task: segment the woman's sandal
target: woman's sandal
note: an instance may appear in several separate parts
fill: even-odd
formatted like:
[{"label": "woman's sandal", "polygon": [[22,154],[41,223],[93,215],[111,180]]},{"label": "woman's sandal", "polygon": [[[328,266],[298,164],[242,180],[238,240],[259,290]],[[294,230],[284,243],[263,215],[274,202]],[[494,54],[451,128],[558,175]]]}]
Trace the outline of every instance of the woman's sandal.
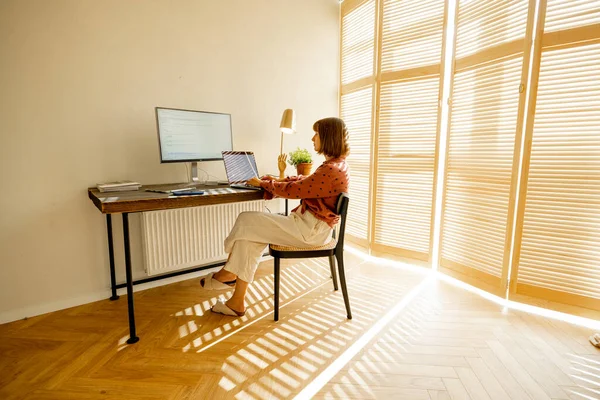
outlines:
[{"label": "woman's sandal", "polygon": [[595,333],[595,334],[589,337],[589,340],[592,345],[598,348],[600,348],[600,333]]},{"label": "woman's sandal", "polygon": [[[214,278],[213,277],[214,273],[212,272],[204,276],[200,277],[200,283],[201,287],[207,290],[229,290],[233,288],[237,280],[235,280],[228,282],[221,282]],[[201,283],[204,279],[204,284]]]},{"label": "woman's sandal", "polygon": [[215,313],[224,315],[228,316],[241,317],[245,315],[245,311],[243,312],[239,312],[234,310],[229,307],[223,302],[219,300],[218,300],[215,305],[211,308],[211,311]]}]

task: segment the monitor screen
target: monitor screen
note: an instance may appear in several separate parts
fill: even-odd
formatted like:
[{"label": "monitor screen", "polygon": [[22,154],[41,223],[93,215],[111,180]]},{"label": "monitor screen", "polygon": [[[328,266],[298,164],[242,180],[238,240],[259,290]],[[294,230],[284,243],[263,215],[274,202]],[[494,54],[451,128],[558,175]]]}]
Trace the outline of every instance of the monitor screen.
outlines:
[{"label": "monitor screen", "polygon": [[232,151],[231,115],[227,114],[197,111],[164,108],[156,107],[157,126],[161,159],[161,163],[176,162],[218,160],[222,159],[222,151]]}]

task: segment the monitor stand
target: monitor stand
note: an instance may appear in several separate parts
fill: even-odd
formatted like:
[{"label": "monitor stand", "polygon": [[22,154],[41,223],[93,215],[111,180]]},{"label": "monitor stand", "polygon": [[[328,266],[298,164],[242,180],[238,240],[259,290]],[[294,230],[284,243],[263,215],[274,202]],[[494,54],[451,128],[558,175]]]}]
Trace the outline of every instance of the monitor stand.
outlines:
[{"label": "monitor stand", "polygon": [[195,185],[203,184],[211,186],[218,186],[223,185],[228,186],[230,182],[224,181],[210,181],[202,182],[199,180],[197,162],[191,162],[190,184]]},{"label": "monitor stand", "polygon": [[191,170],[190,183],[197,184],[201,183],[198,177],[198,173],[197,162],[192,162],[191,165]]}]

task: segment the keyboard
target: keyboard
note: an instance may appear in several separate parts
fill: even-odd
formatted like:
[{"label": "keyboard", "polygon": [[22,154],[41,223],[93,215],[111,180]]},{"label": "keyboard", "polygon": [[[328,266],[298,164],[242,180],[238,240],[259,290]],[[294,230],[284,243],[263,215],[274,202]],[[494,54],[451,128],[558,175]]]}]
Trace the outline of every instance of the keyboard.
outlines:
[{"label": "keyboard", "polygon": [[230,187],[232,188],[239,189],[258,190],[264,190],[260,187],[257,187],[245,184],[231,184]]}]

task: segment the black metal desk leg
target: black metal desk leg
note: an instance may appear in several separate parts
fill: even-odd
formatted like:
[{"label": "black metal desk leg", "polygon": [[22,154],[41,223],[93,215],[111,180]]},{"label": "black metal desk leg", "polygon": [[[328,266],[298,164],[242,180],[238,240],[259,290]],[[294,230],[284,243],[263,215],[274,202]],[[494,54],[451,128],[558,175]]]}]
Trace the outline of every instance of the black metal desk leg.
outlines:
[{"label": "black metal desk leg", "polygon": [[289,215],[288,208],[288,199],[285,199],[285,215],[287,216]]},{"label": "black metal desk leg", "polygon": [[116,280],[115,272],[114,253],[113,241],[112,228],[112,221],[111,214],[106,214],[107,226],[108,240],[109,258],[110,268],[111,288],[112,294],[109,300],[113,301],[119,299],[119,296],[117,295]]},{"label": "black metal desk leg", "polygon": [[133,283],[131,265],[129,234],[128,213],[122,213],[123,221],[123,227],[124,245],[126,269],[127,295],[130,331],[130,337],[127,341],[128,344],[132,344],[140,341],[136,334],[133,294]]}]

